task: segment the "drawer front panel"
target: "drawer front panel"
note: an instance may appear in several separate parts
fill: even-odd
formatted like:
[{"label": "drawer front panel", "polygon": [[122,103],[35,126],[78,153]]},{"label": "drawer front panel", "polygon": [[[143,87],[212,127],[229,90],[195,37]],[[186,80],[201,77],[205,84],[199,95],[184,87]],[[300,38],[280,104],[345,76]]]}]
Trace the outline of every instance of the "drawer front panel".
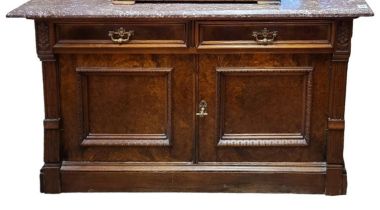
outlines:
[{"label": "drawer front panel", "polygon": [[[76,24],[57,24],[57,39],[60,44],[68,43],[103,44],[122,44],[123,46],[140,47],[182,47],[186,47],[188,38],[187,27],[188,29],[187,23],[130,23],[124,24],[120,23],[112,24],[101,23],[87,24],[86,23],[80,24]],[[129,40],[122,43],[118,43],[111,40],[110,32],[114,32],[115,34],[113,38],[117,40],[120,36],[116,33],[121,29],[125,30],[125,32],[129,32],[133,31],[133,34],[129,37]],[[128,38],[125,34],[124,39]]]},{"label": "drawer front panel", "polygon": [[[236,46],[242,45],[243,47],[272,46],[308,44],[332,44],[332,22],[250,22],[230,21],[228,22],[200,22],[197,27],[199,32],[197,43],[197,46],[201,48],[219,47],[224,46],[226,47],[235,45]],[[264,33],[267,33],[267,42],[263,42],[265,37]],[[258,34],[257,38],[253,35],[254,33]]]}]

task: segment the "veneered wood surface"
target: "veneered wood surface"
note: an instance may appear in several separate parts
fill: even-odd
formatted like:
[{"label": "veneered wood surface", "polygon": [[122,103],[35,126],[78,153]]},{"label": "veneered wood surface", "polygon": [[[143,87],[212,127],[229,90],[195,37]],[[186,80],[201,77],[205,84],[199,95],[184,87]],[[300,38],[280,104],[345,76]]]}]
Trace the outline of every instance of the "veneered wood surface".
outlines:
[{"label": "veneered wood surface", "polygon": [[119,28],[123,28],[126,31],[134,31],[130,38],[129,45],[142,45],[153,44],[159,45],[166,44],[177,45],[178,47],[182,47],[186,46],[188,39],[187,26],[186,22],[171,22],[169,21],[165,23],[157,22],[136,22],[128,21],[127,23],[119,21],[111,24],[107,22],[79,23],[67,23],[57,24],[57,41],[60,43],[100,43],[113,44],[109,36],[109,32],[113,31],[117,32]]},{"label": "veneered wood surface", "polygon": [[[200,99],[208,101],[208,116],[199,121],[199,141],[200,161],[223,161],[242,162],[269,161],[325,161],[324,152],[325,145],[326,113],[328,109],[328,69],[329,63],[328,56],[323,55],[291,54],[270,54],[266,55],[257,54],[253,55],[200,55],[200,72],[199,79]],[[227,68],[231,69],[245,67],[276,67],[280,68],[303,67],[313,67],[312,75],[311,108],[310,138],[307,146],[284,145],[271,147],[267,145],[263,147],[238,145],[231,147],[223,147],[217,146],[219,138],[218,134],[220,130],[224,133],[232,132],[241,135],[265,133],[274,134],[290,132],[301,132],[302,124],[306,124],[302,115],[302,111],[306,105],[303,80],[296,76],[278,76],[262,73],[263,77],[245,75],[240,77],[235,77],[221,85],[217,83],[217,68]],[[223,89],[225,97],[220,100],[216,100]],[[225,106],[222,110],[218,110],[221,105]],[[220,129],[222,125],[224,129]]]},{"label": "veneered wood surface", "polygon": [[215,44],[221,43],[228,44],[239,44],[239,42],[243,43],[247,45],[251,44],[256,45],[253,41],[253,32],[261,32],[265,27],[270,32],[277,32],[276,43],[330,43],[332,36],[332,22],[328,21],[311,21],[305,22],[289,21],[285,22],[277,21],[272,22],[258,21],[251,22],[247,21],[211,21],[207,22],[198,22],[199,32],[199,44]]},{"label": "veneered wood surface", "polygon": [[[192,64],[194,59],[192,56],[128,55],[61,55],[59,59],[61,70],[61,87],[62,115],[65,120],[63,127],[65,131],[63,135],[64,156],[66,160],[99,161],[192,161],[193,136],[194,130],[193,114],[194,68]],[[89,146],[85,148],[80,145],[87,134],[124,134],[135,135],[135,141],[143,140],[147,134],[165,134],[169,139],[170,145],[159,145],[151,144],[137,146],[119,145]],[[82,90],[77,80],[80,74],[76,69],[91,67],[102,69],[101,73],[88,73],[88,81],[85,105],[77,99]],[[170,74],[159,72],[160,68],[170,68]],[[131,68],[139,68],[139,72],[127,72]],[[88,113],[88,119],[83,121],[83,112]],[[113,72],[109,67],[118,68],[118,73]],[[88,131],[84,130],[86,120],[88,123]],[[125,72],[119,72],[123,68]]]},{"label": "veneered wood surface", "polygon": [[[45,164],[41,171],[41,191],[48,193],[88,191],[189,191],[324,193],[330,195],[346,194],[347,179],[343,158],[344,114],[345,82],[352,30],[352,20],[314,20],[236,20],[232,21],[186,20],[158,21],[150,22],[146,20],[115,20],[61,19],[48,21],[41,20],[36,22],[37,45],[38,56],[43,62],[46,118],[44,122],[45,130]],[[109,28],[120,25],[141,30],[136,39],[124,44],[114,44],[105,38]],[[271,45],[259,45],[246,34],[264,27],[282,32]],[[197,119],[198,103],[204,99],[208,104],[206,117]],[[200,42],[205,37],[210,40]],[[153,28],[159,28],[155,34]]]},{"label": "veneered wood surface", "polygon": [[300,193],[319,194],[324,193],[324,175],[317,173],[304,174],[298,173],[267,173],[233,172],[167,172],[163,173],[158,171],[154,172],[81,172],[65,172],[61,174],[63,192],[163,192],[234,192],[285,193]]}]

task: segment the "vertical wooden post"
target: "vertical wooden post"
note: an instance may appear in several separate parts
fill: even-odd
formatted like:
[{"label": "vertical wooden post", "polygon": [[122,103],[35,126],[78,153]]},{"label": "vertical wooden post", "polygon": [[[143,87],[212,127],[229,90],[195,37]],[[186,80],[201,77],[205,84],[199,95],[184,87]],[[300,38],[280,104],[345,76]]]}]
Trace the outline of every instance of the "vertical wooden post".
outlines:
[{"label": "vertical wooden post", "polygon": [[60,168],[61,164],[60,149],[60,123],[59,90],[59,73],[56,59],[53,53],[54,35],[54,28],[52,23],[38,20],[35,22],[36,32],[36,38],[37,52],[38,56],[42,62],[43,82],[45,109],[44,132],[44,161],[45,163],[41,170],[40,178],[41,186],[41,192],[48,193],[57,193],[61,192],[60,177]]},{"label": "vertical wooden post", "polygon": [[335,24],[335,41],[334,50],[330,72],[330,87],[329,110],[328,126],[327,147],[327,162],[326,185],[326,189],[325,193],[328,195],[340,195],[346,193],[346,175],[343,157],[344,137],[344,112],[346,87],[347,69],[350,53],[353,21],[351,20],[338,20]]}]

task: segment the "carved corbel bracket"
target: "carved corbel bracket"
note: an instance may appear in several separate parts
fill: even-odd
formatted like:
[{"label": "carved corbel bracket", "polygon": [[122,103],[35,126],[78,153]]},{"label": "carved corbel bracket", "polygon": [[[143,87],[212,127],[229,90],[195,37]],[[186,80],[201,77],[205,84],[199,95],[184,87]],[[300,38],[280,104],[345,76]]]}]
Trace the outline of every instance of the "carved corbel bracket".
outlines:
[{"label": "carved corbel bracket", "polygon": [[55,57],[53,53],[54,33],[52,24],[48,22],[44,21],[37,21],[35,22],[36,40],[36,45],[38,57],[39,57],[41,61],[55,61]]},{"label": "carved corbel bracket", "polygon": [[336,22],[336,34],[333,57],[333,61],[348,61],[349,57],[350,57],[351,45],[353,22],[352,20],[342,20]]}]

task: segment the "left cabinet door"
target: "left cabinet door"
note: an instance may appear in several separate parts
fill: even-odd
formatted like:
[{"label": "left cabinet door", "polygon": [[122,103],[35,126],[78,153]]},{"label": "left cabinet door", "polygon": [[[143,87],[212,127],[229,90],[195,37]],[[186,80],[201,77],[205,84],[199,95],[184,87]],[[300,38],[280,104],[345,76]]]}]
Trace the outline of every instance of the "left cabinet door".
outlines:
[{"label": "left cabinet door", "polygon": [[122,54],[112,55],[81,55],[59,55],[61,109],[63,121],[62,143],[64,160],[75,161],[99,161],[186,162],[192,161],[193,157],[194,111],[194,57],[187,55],[126,55]]}]

